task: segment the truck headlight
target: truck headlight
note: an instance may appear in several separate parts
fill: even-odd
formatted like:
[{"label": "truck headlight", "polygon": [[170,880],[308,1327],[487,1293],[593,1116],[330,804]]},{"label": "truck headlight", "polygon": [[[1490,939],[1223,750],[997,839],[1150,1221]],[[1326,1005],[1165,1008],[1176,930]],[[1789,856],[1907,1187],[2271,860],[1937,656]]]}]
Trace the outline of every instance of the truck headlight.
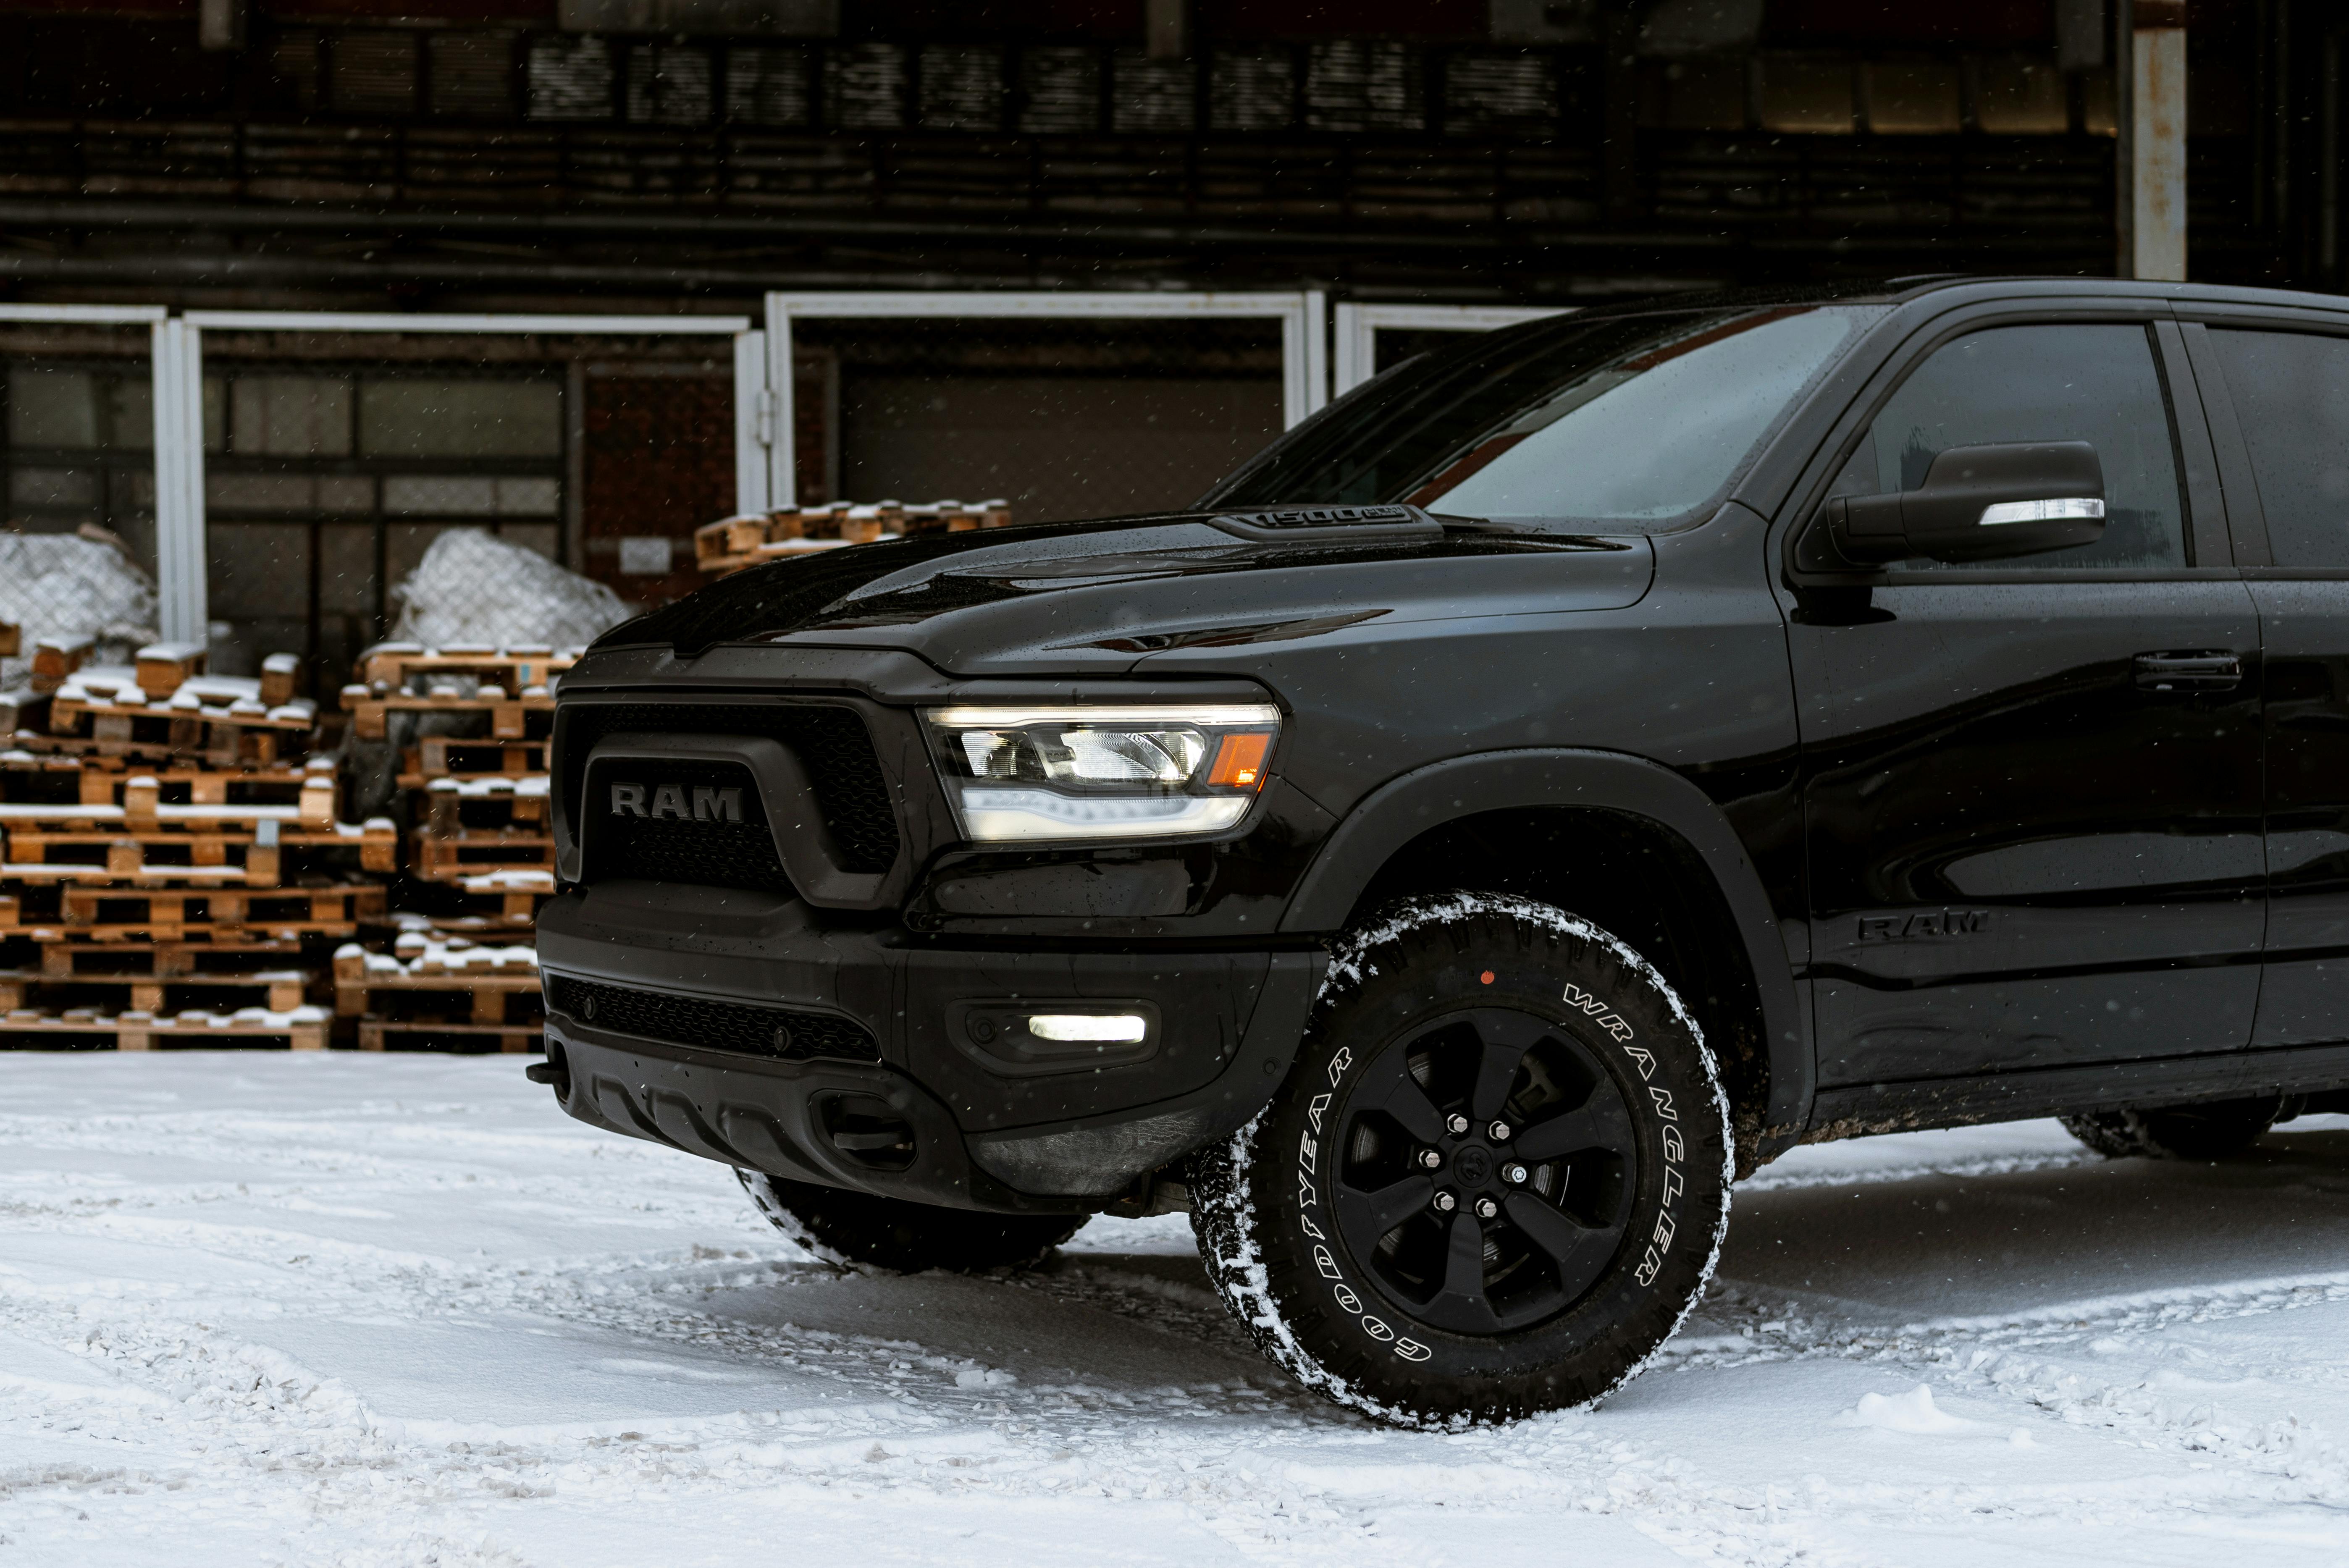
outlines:
[{"label": "truck headlight", "polygon": [[1278,708],[1268,704],[1153,704],[1125,706],[971,706],[927,710],[925,716],[935,752],[966,838],[983,842],[1104,840],[1199,834],[1221,830],[1239,821],[1262,787],[1279,722]]}]

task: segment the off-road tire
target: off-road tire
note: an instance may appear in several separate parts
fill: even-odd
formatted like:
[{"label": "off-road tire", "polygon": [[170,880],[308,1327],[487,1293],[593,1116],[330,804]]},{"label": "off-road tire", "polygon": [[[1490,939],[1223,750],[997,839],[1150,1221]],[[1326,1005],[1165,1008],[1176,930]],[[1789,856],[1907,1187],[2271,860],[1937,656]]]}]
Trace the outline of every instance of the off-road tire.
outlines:
[{"label": "off-road tire", "polygon": [[2065,1130],[2092,1150],[2113,1159],[2141,1157],[2202,1161],[2225,1159],[2243,1152],[2277,1121],[2282,1109],[2282,1096],[2270,1096],[2156,1109],[2075,1113],[2059,1118]]},{"label": "off-road tire", "polygon": [[[1698,1025],[1658,971],[1616,937],[1556,908],[1516,897],[1462,892],[1399,904],[1340,943],[1294,1065],[1269,1104],[1240,1131],[1194,1156],[1188,1174],[1195,1229],[1216,1290],[1268,1356],[1309,1387],[1390,1424],[1451,1429],[1591,1403],[1634,1377],[1684,1320],[1713,1269],[1726,1225],[1733,1169],[1728,1102]],[[1387,1177],[1398,1169],[1427,1177],[1428,1195]]]},{"label": "off-road tire", "polygon": [[779,1231],[827,1262],[911,1274],[932,1269],[975,1272],[1032,1266],[1075,1233],[1089,1215],[1008,1216],[921,1204],[784,1179],[738,1169],[737,1175],[759,1209]]}]

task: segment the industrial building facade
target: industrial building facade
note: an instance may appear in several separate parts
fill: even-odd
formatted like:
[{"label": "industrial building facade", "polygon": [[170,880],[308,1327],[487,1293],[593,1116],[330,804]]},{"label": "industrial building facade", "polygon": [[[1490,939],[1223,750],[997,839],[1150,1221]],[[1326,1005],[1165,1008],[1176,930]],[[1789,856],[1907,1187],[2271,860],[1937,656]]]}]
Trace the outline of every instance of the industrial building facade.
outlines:
[{"label": "industrial building facade", "polygon": [[[1058,0],[946,6],[917,0],[502,0],[420,15],[411,0],[160,0],[114,5],[16,0],[0,18],[0,311],[8,527],[109,528],[183,585],[181,614],[214,623],[225,665],[270,647],[304,651],[321,680],[389,624],[399,575],[440,529],[484,526],[656,603],[698,582],[678,541],[746,498],[1002,498],[1033,519],[1174,505],[1332,390],[1426,333],[1646,291],[1931,271],[2111,273],[2125,249],[2129,33],[2182,26],[2189,245],[2196,278],[2338,286],[2340,60],[2349,25],[2306,0],[1989,0],[1961,6],[1833,0],[1464,0],[1330,6],[1307,0]],[[1214,294],[1245,308],[796,315],[786,356],[769,353],[776,296],[971,292],[1054,297]],[[1340,308],[1412,306],[1384,340],[1349,329]],[[110,321],[49,307],[129,306]]]}]

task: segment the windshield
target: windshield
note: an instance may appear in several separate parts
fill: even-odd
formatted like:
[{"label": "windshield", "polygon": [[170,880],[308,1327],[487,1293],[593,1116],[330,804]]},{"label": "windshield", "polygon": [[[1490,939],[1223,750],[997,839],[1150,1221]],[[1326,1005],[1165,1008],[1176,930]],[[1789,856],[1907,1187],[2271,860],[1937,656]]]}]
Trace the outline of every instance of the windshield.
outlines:
[{"label": "windshield", "polygon": [[1720,499],[1799,397],[1887,306],[1797,305],[1567,318],[1484,338],[1394,367],[1289,434],[1202,499],[1202,507],[1408,502],[1439,512],[1517,524],[1603,531],[1658,532],[1694,521]]}]

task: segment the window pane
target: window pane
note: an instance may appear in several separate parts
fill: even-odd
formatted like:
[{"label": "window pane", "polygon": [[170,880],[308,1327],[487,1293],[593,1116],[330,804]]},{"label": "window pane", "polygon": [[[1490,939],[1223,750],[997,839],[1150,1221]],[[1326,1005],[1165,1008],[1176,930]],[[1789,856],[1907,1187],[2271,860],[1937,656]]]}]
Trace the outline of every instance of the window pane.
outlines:
[{"label": "window pane", "polygon": [[555,382],[402,378],[367,381],[361,387],[361,443],[367,456],[452,457],[519,457],[559,455],[562,447],[561,387]]},{"label": "window pane", "polygon": [[2271,549],[2278,565],[2306,568],[2349,568],[2349,340],[2279,333],[2214,331],[2211,335],[2251,455]]},{"label": "window pane", "polygon": [[11,368],[8,373],[8,437],[13,446],[87,449],[99,445],[97,377],[90,372]]},{"label": "window pane", "polygon": [[394,476],[384,479],[384,509],[388,515],[458,516],[486,516],[495,511],[495,480],[484,476]]},{"label": "window pane", "polygon": [[[1976,333],[1942,346],[1908,379],[1878,415],[1868,438],[1837,487],[1838,493],[1889,493],[1920,487],[1935,456],[1951,448],[1997,443],[2085,440],[2095,446],[2105,478],[2107,527],[2096,542],[2012,562],[2023,567],[2152,569],[2185,566],[2183,512],[2168,408],[2146,330],[2137,325],[2019,325]],[[1903,566],[1925,570],[1940,563],[1916,560]]]},{"label": "window pane", "polygon": [[1413,499],[1438,511],[1486,518],[1598,518],[1653,522],[1689,513],[1720,492],[1800,392],[1856,334],[1860,318],[1840,310],[1810,310],[1785,316],[1761,315],[1732,331],[1711,330],[1601,368],[1526,411]]},{"label": "window pane", "polygon": [[349,451],[349,402],[352,384],[347,378],[291,376],[237,376],[230,394],[233,448],[237,453],[285,456],[347,456]]}]

